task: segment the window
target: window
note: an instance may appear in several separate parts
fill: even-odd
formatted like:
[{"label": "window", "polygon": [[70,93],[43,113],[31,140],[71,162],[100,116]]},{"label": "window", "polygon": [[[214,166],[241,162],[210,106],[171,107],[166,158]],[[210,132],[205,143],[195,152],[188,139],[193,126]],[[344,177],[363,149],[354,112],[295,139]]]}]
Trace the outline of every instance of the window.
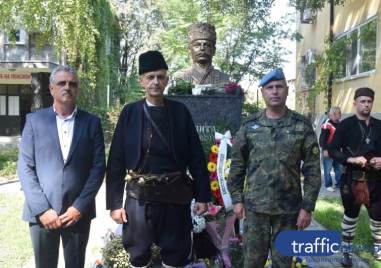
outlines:
[{"label": "window", "polygon": [[357,75],[371,71],[376,69],[377,32],[377,18],[370,19],[371,20],[361,24],[357,27],[348,32],[338,38],[349,38],[351,41],[348,47],[348,53],[346,58],[347,59],[343,58],[338,67],[337,73],[335,74],[335,78],[344,78],[344,77]]},{"label": "window", "polygon": [[6,85],[1,85],[0,83],[0,94],[6,94]]},{"label": "window", "polygon": [[307,90],[311,90],[311,88],[314,84],[316,79],[316,67],[313,67],[312,63],[309,57],[311,57],[313,52],[310,51],[301,57],[301,69],[300,71],[301,75],[301,79],[300,90],[302,91]]},{"label": "window", "polygon": [[376,63],[376,59],[377,37],[377,20],[374,20],[368,24],[361,27],[360,31],[363,36],[363,40],[360,41],[359,56],[360,56],[359,69],[360,73],[366,72],[375,69]]},{"label": "window", "polygon": [[8,115],[11,116],[19,116],[19,96],[8,96]]},{"label": "window", "polygon": [[29,85],[21,85],[20,88],[20,94],[23,94],[27,95],[31,94],[31,86]]},{"label": "window", "polygon": [[8,33],[7,37],[7,41],[8,43],[12,43],[15,42],[17,44],[24,44],[25,42],[25,31],[23,30],[12,30]]},{"label": "window", "polygon": [[0,96],[0,115],[6,115],[6,96]]}]

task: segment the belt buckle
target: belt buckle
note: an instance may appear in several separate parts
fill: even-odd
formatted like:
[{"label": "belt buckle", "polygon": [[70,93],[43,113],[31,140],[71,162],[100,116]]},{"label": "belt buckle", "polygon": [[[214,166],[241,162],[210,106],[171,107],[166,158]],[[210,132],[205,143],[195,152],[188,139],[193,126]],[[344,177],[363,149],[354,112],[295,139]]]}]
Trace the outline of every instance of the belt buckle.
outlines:
[{"label": "belt buckle", "polygon": [[366,179],[365,178],[366,174],[364,171],[363,174],[361,178],[359,180],[360,182],[364,182]]}]

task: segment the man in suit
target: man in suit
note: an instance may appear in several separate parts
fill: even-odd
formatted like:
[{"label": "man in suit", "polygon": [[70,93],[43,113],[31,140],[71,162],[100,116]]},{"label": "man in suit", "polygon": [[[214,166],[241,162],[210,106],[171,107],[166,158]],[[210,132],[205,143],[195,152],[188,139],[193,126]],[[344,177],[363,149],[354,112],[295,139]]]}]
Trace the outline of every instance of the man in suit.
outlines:
[{"label": "man in suit", "polygon": [[76,103],[80,88],[80,79],[75,69],[69,66],[59,66],[51,74],[49,87],[54,100],[53,106],[34,113],[28,114],[21,141],[18,165],[19,178],[26,197],[22,219],[28,222],[35,255],[36,268],[44,268],[57,267],[58,262],[60,239],[62,238],[66,268],[84,267],[86,246],[88,241],[91,220],[96,217],[95,208],[95,197],[102,183],[105,173],[105,158],[104,141],[100,118],[77,108]]}]

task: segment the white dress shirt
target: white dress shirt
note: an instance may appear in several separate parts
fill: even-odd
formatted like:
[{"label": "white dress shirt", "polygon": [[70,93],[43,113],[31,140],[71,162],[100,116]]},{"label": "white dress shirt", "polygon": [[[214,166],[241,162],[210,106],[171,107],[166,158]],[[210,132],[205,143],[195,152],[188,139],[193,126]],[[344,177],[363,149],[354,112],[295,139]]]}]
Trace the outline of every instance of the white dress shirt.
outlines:
[{"label": "white dress shirt", "polygon": [[157,106],[148,101],[148,99],[146,99],[146,102],[149,107],[155,106]]},{"label": "white dress shirt", "polygon": [[60,143],[61,151],[63,158],[65,164],[66,162],[70,148],[72,141],[74,128],[75,116],[77,112],[77,108],[76,106],[73,112],[69,117],[65,118],[58,114],[53,104],[53,106],[54,112],[56,116],[56,120],[59,139]]}]

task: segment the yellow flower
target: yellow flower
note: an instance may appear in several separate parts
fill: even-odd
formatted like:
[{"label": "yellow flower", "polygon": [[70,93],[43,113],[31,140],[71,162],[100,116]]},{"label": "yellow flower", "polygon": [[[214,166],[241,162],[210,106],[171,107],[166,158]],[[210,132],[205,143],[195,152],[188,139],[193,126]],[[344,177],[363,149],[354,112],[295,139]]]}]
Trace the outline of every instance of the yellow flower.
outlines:
[{"label": "yellow flower", "polygon": [[224,173],[224,177],[227,179],[229,175],[230,174]]},{"label": "yellow flower", "polygon": [[228,168],[230,166],[231,162],[231,160],[226,160],[225,167],[224,165],[224,170]]},{"label": "yellow flower", "polygon": [[208,164],[208,168],[209,172],[213,172],[216,171],[216,167],[217,167],[215,163],[209,162]]},{"label": "yellow flower", "polygon": [[212,182],[211,183],[211,188],[213,191],[219,188],[219,185],[218,181],[214,181]]},{"label": "yellow flower", "polygon": [[92,250],[92,253],[94,257],[97,257],[98,253],[99,255],[100,249],[99,248],[95,246]]},{"label": "yellow flower", "polygon": [[219,147],[215,145],[214,144],[211,148],[211,149],[213,153],[218,153],[219,151]]}]

